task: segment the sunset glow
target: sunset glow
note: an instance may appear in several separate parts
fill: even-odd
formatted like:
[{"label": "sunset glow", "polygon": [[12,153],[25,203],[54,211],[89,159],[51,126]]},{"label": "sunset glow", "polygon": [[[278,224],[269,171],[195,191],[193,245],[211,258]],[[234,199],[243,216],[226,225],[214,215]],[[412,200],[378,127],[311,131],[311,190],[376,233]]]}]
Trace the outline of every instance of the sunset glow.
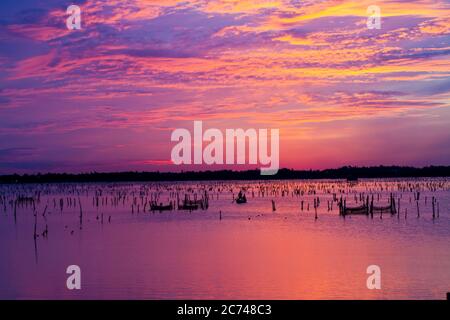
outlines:
[{"label": "sunset glow", "polygon": [[323,0],[315,1],[212,0],[206,1],[76,0],[82,11],[82,30],[66,29],[66,1],[1,0],[0,8],[0,173],[151,170],[174,171],[189,169],[201,170],[206,166],[179,167],[170,163],[171,133],[176,128],[190,127],[194,121],[203,121],[205,128],[280,128],[280,167],[300,169],[337,167],[347,165],[450,165],[450,3],[444,0],[404,1],[376,1],[382,12],[382,29],[370,30],[366,27],[368,1]]}]

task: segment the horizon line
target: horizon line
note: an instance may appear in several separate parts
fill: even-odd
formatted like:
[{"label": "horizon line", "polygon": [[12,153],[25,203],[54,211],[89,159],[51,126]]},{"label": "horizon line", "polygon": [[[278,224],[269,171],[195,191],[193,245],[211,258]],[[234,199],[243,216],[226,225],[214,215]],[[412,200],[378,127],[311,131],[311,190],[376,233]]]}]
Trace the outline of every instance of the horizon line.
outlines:
[{"label": "horizon line", "polygon": [[450,177],[450,165],[433,165],[421,167],[390,165],[392,166],[380,165],[378,166],[343,166],[338,168],[320,169],[292,169],[284,168],[280,169],[276,175],[270,176],[263,176],[258,169],[236,170],[227,169],[215,170],[169,172],[153,171],[128,171],[106,172],[60,173],[50,173],[16,174],[0,175],[0,183],[55,182],[97,182],[106,181],[110,182],[137,181],[182,181],[205,180],[277,180],[300,179],[341,179],[356,180],[360,178],[376,178],[439,177]]}]

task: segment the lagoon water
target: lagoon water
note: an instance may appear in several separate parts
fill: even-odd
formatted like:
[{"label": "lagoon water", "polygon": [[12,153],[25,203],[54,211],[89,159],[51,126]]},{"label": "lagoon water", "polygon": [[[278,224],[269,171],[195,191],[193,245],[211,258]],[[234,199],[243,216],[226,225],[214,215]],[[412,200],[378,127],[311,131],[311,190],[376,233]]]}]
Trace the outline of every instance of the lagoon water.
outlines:
[{"label": "lagoon water", "polygon": [[[0,299],[444,299],[450,288],[450,179],[388,179],[384,180],[362,180],[358,183],[335,180],[313,181],[220,182],[44,184],[40,185],[0,185]],[[375,214],[373,218],[365,215],[340,217],[336,199],[346,197],[348,206],[361,205],[361,198],[372,194],[377,204],[386,206],[391,192],[400,204],[400,214]],[[185,195],[203,197],[206,193],[209,199],[208,210],[151,212],[149,202],[157,196],[162,203],[184,199]],[[81,269],[81,290],[68,290],[66,286],[66,267],[77,264]],[[381,269],[381,290],[369,290],[366,285],[368,265],[378,265]],[[243,187],[249,203],[237,204],[232,201]],[[314,198],[320,199],[315,220]],[[436,198],[435,215],[433,219],[432,197]],[[275,201],[276,211],[272,210],[271,199]],[[34,239],[35,220],[38,238]],[[82,210],[82,223],[80,223],[80,203]],[[41,234],[47,229],[47,237]]]}]

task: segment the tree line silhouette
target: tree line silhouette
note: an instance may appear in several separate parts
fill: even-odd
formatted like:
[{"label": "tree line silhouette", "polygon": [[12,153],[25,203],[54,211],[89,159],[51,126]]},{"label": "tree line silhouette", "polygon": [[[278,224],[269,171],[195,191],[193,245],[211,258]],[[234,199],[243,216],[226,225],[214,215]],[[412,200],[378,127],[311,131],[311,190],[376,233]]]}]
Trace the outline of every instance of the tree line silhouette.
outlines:
[{"label": "tree line silhouette", "polygon": [[118,172],[102,173],[96,172],[73,174],[67,173],[25,174],[21,175],[17,174],[7,175],[0,176],[0,183],[42,183],[65,182],[114,182],[137,181],[196,181],[219,180],[276,180],[299,179],[342,179],[355,180],[359,178],[429,177],[450,177],[450,166],[431,166],[419,168],[413,167],[389,166],[365,167],[356,167],[346,166],[337,169],[309,170],[280,169],[276,175],[270,176],[261,176],[259,170],[233,171],[231,170],[209,171],[155,172]]}]

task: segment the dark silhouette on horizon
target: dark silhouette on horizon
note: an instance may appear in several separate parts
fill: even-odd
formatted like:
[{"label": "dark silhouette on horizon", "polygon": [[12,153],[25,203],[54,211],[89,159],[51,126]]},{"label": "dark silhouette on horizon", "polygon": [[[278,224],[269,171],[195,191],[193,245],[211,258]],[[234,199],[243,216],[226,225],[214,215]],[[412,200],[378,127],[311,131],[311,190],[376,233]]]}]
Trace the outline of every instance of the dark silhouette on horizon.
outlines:
[{"label": "dark silhouette on horizon", "polygon": [[197,181],[220,180],[276,180],[299,179],[347,179],[351,181],[361,178],[386,178],[427,177],[450,177],[450,166],[431,166],[420,168],[412,167],[390,166],[366,167],[356,167],[346,166],[337,169],[309,170],[280,169],[276,175],[270,176],[261,176],[259,170],[233,171],[232,170],[206,171],[166,172],[122,172],[100,173],[96,172],[75,174],[62,173],[32,174],[25,174],[21,175],[15,174],[0,176],[0,183],[41,183],[64,182],[115,182],[138,181]]}]

